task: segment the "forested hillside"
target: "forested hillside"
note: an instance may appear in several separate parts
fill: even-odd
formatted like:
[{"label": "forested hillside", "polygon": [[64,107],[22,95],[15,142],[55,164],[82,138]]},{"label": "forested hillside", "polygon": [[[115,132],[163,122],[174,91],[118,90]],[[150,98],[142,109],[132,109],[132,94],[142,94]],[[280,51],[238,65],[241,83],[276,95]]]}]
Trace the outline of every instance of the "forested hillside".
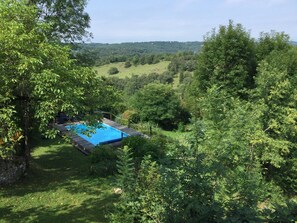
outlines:
[{"label": "forested hillside", "polygon": [[164,58],[165,55],[172,54],[179,52],[192,52],[197,53],[201,48],[204,42],[183,42],[161,41],[154,42],[144,42],[126,43],[112,44],[92,43],[86,44],[88,43],[76,45],[75,53],[80,59],[82,54],[87,57],[88,62],[92,61],[98,65],[100,65],[115,62],[123,62],[127,61],[127,58],[135,59],[135,57],[140,57],[151,55],[159,55],[158,58]]},{"label": "forested hillside", "polygon": [[203,43],[198,41],[190,42],[165,41],[164,41],[154,41],[150,42],[141,42],[123,43],[105,44],[101,43],[97,43],[81,44],[82,48],[91,49],[96,52],[101,56],[107,56],[111,54],[122,55],[131,55],[140,54],[138,55],[147,54],[155,54],[174,53],[178,52],[189,51],[198,52],[200,49]]}]

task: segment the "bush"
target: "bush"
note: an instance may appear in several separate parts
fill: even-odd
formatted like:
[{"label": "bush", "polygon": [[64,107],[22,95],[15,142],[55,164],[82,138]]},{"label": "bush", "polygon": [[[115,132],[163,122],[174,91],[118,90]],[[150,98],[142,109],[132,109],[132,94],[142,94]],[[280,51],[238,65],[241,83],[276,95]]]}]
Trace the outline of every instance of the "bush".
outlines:
[{"label": "bush", "polygon": [[140,120],[140,118],[137,112],[133,110],[126,110],[122,115],[123,118],[131,122],[132,123],[138,123]]},{"label": "bush", "polygon": [[131,61],[126,61],[124,65],[125,68],[128,68],[132,66],[130,62]]},{"label": "bush", "polygon": [[114,67],[112,67],[108,70],[108,74],[111,75],[118,74],[119,72],[118,68]]},{"label": "bush", "polygon": [[92,175],[96,175],[101,177],[105,177],[110,175],[114,175],[117,171],[116,165],[117,157],[117,149],[109,145],[103,145],[95,148],[92,154],[90,155],[91,163],[90,171]]},{"label": "bush", "polygon": [[122,144],[123,146],[127,146],[132,149],[131,150],[133,154],[134,162],[135,160],[136,165],[140,163],[144,156],[146,156],[150,155],[153,161],[157,161],[163,158],[164,158],[166,149],[167,139],[162,136],[153,136],[152,138],[148,139],[141,136],[132,136],[123,139]]}]

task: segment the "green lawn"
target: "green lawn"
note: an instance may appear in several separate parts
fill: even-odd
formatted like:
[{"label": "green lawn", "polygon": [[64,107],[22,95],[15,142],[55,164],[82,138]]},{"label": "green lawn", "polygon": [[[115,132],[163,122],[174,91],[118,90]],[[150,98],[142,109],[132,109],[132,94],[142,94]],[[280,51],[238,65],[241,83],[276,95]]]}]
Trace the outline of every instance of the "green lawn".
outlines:
[{"label": "green lawn", "polygon": [[85,156],[70,145],[57,140],[43,140],[36,146],[32,155],[32,160],[30,168],[25,179],[16,185],[4,188],[0,188],[0,222],[47,222],[51,223],[66,222],[107,222],[105,215],[111,210],[113,202],[117,199],[112,190],[112,179],[95,178],[90,176],[88,170],[89,166],[88,157]]},{"label": "green lawn", "polygon": [[[149,65],[149,64],[134,66],[127,68],[124,67],[125,62],[113,63],[97,67],[94,68],[100,76],[113,76],[121,78],[129,77],[133,74],[138,75],[154,73],[158,73],[160,74],[166,71],[170,61],[161,61],[160,63],[154,64]],[[112,75],[108,75],[108,71],[111,67],[115,67],[118,68],[119,72],[118,74]]]}]

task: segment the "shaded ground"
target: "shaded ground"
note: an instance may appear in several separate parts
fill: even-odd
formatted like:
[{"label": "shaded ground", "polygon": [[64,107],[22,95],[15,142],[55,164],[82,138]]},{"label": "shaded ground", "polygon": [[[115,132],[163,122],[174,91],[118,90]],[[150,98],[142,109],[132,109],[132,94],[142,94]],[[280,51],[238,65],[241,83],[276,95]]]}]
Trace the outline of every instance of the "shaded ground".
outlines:
[{"label": "shaded ground", "polygon": [[57,140],[44,140],[36,146],[32,155],[32,159],[31,166],[25,179],[16,185],[4,188],[0,188],[0,222],[52,222],[56,223],[61,222],[107,222],[105,215],[112,209],[112,204],[117,198],[112,192],[111,179],[94,178],[90,176],[88,171],[89,165],[88,158],[71,146]]}]

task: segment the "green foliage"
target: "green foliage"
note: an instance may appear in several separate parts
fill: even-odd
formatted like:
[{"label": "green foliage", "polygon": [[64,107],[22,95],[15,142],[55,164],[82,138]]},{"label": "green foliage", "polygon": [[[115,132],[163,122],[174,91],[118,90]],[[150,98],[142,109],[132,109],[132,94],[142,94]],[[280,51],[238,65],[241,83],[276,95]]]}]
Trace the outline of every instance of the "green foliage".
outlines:
[{"label": "green foliage", "polygon": [[70,46],[72,47],[71,55],[71,58],[74,59],[75,59],[77,65],[81,66],[90,67],[95,66],[95,61],[94,52],[91,50],[83,49],[82,50],[78,44],[74,44]]},{"label": "green foliage", "polygon": [[260,61],[266,58],[271,52],[276,51],[286,51],[291,48],[291,45],[289,41],[289,36],[283,33],[274,32],[268,33],[266,33],[262,32],[256,46],[256,54],[258,61]]},{"label": "green foliage", "polygon": [[214,177],[210,172],[208,167],[202,165],[203,156],[192,158],[183,155],[179,152],[179,156],[174,159],[169,167],[166,168],[162,173],[164,199],[166,203],[166,222],[216,222],[221,215],[219,207],[215,200],[213,183]]},{"label": "green foliage", "polygon": [[256,68],[255,51],[255,45],[254,41],[250,36],[248,32],[239,24],[234,25],[231,20],[227,26],[220,26],[218,33],[213,30],[206,38],[202,49],[198,59],[198,69],[195,75],[195,80],[193,88],[203,93],[212,85],[222,86],[226,90],[230,91],[234,95],[239,95],[242,90],[246,88],[251,88],[253,85],[253,78],[255,75]]},{"label": "green foliage", "polygon": [[[262,114],[260,108],[253,110],[253,105],[242,101],[237,98],[233,98],[229,93],[219,88],[213,87],[207,91],[204,97],[200,98],[199,103],[201,107],[202,120],[198,120],[193,131],[194,135],[194,139],[191,144],[193,146],[191,150],[186,153],[185,165],[175,170],[175,174],[179,176],[180,182],[168,182],[172,186],[179,185],[181,192],[180,198],[169,195],[171,202],[176,202],[171,205],[173,208],[179,205],[178,212],[174,212],[174,219],[182,219],[187,222],[193,222],[197,219],[202,222],[240,222],[244,221],[257,222],[261,220],[261,210],[257,207],[258,203],[264,202],[267,197],[267,190],[261,172],[261,148],[256,140],[264,135],[261,124],[259,121]],[[168,191],[176,191],[173,188]],[[180,222],[183,220],[178,220],[175,222]],[[173,179],[175,177],[166,177]]]},{"label": "green foliage", "polygon": [[178,53],[172,57],[171,62],[168,66],[168,70],[176,74],[186,72],[184,71],[192,72],[197,69],[197,55],[192,52],[186,52],[182,53]]},{"label": "green foliage", "polygon": [[294,222],[296,221],[297,211],[297,203],[296,198],[294,199],[288,200],[280,202],[278,202],[275,204],[274,204],[273,208],[265,210],[265,212],[264,213],[268,220],[273,223],[284,222]]},{"label": "green foliage", "polygon": [[122,141],[122,145],[131,148],[134,160],[137,166],[138,165],[140,164],[142,159],[146,156],[150,156],[152,160],[157,161],[161,160],[165,156],[166,150],[167,139],[163,137],[159,136],[154,136],[149,139],[145,138],[141,136],[133,136],[125,138]]},{"label": "green foliage", "polygon": [[0,95],[0,102],[2,106],[0,106],[0,158],[5,158],[13,156],[17,152],[17,148],[15,148],[19,145],[19,141],[23,138],[20,131],[17,127],[16,123],[14,119],[14,114],[15,112],[12,106],[6,106],[6,100],[10,100],[2,97],[1,93]]},{"label": "green foliage", "polygon": [[161,74],[155,73],[151,73],[147,75],[133,75],[129,78],[125,78],[124,80],[121,80],[121,82],[124,86],[123,85],[123,90],[128,96],[133,95],[141,89],[146,85],[156,82],[157,83],[167,84],[172,83],[173,79],[173,77],[172,73],[166,72],[165,72]]},{"label": "green foliage", "polygon": [[119,201],[115,207],[114,212],[109,216],[110,222],[114,222],[114,223],[118,222],[129,223],[134,221],[134,215],[136,207],[133,202],[135,198],[136,194],[132,193],[135,187],[136,180],[135,169],[131,151],[128,146],[124,146],[120,152],[118,156],[117,167],[118,174],[116,180],[118,188],[121,192],[121,196]]},{"label": "green foliage", "polygon": [[[98,110],[110,102],[109,95],[113,94],[112,90],[104,87],[102,80],[95,77],[94,72],[90,69],[76,66],[74,61],[69,58],[69,48],[49,42],[48,37],[44,34],[50,31],[49,25],[38,21],[38,12],[36,8],[26,4],[26,1],[11,1],[7,0],[0,3],[0,18],[1,22],[0,27],[0,70],[2,81],[0,91],[5,99],[5,108],[12,109],[13,118],[10,125],[15,122],[17,129],[21,129],[24,141],[22,145],[23,154],[28,158],[30,153],[29,142],[30,132],[35,126],[48,137],[55,137],[56,131],[48,128],[48,124],[54,120],[58,112],[64,112],[70,117],[75,117],[78,113],[87,114],[94,110]],[[1,107],[4,106],[1,100]]]},{"label": "green foliage", "polygon": [[[115,210],[110,216],[110,221],[115,223],[120,222],[128,223],[135,222],[145,222],[149,223],[158,222],[163,222],[164,218],[164,213],[163,200],[160,189],[161,187],[161,177],[159,167],[156,163],[151,161],[149,157],[145,157],[140,166],[138,173],[137,178],[130,177],[124,179],[129,179],[129,188],[127,191],[126,187],[122,187],[122,193],[119,201],[116,205]],[[125,173],[124,171],[120,176],[120,179],[124,177]],[[119,168],[120,173],[121,168]]]},{"label": "green foliage", "polygon": [[34,5],[38,8],[38,16],[39,20],[50,25],[50,29],[46,32],[49,38],[60,41],[69,41],[73,42],[82,40],[83,37],[89,37],[90,35],[86,29],[89,28],[90,17],[84,10],[87,4],[87,0],[74,0],[76,1],[68,0],[56,0],[52,1],[46,0],[31,0],[27,1],[24,1],[24,3],[29,2],[29,4]]},{"label": "green foliage", "polygon": [[[147,161],[146,170],[151,166],[144,155],[158,153],[149,153],[147,148],[153,148],[142,139],[131,139],[126,142],[131,147],[135,157],[139,157],[141,165],[137,167],[133,177],[135,184],[131,187],[126,200],[121,201],[120,212],[116,212],[115,216],[129,216],[128,222],[149,222],[155,220],[147,216],[153,216],[161,222],[294,222],[296,217],[296,184],[297,174],[296,169],[297,101],[296,90],[297,54],[296,48],[287,45],[287,36],[280,34],[273,36],[262,35],[257,44],[240,25],[234,26],[231,21],[227,27],[221,26],[218,33],[213,32],[207,39],[198,60],[198,70],[189,91],[183,95],[182,100],[187,94],[192,97],[185,102],[191,103],[194,116],[192,120],[192,134],[187,144],[183,146],[166,143],[159,139],[153,144],[165,145],[165,155],[162,160],[162,166],[142,176],[143,166]],[[160,109],[160,105],[164,103],[160,98],[166,98],[161,92],[167,87],[156,84],[145,85],[136,95],[134,103],[138,103],[135,107],[142,119],[152,117],[153,114],[159,114],[157,108],[161,111],[159,118],[170,109]],[[153,206],[152,197],[159,201],[159,205]],[[150,180],[152,184],[143,176],[155,175]],[[256,70],[256,59],[262,60]],[[155,189],[149,192],[147,188]]]},{"label": "green foliage", "polygon": [[134,166],[131,149],[127,146],[124,146],[122,150],[120,150],[120,152],[118,156],[117,167],[118,172],[117,185],[122,189],[124,193],[129,193],[129,192],[133,186],[134,182],[134,178],[135,172]]},{"label": "green foliage", "polygon": [[108,74],[111,75],[118,74],[119,72],[119,71],[116,67],[112,67],[108,70]]},{"label": "green foliage", "polygon": [[[263,153],[263,161],[267,169],[266,173],[267,177],[275,179],[287,192],[296,194],[296,184],[295,180],[297,176],[296,168],[293,164],[294,160],[296,160],[296,155],[297,115],[297,111],[296,107],[297,103],[297,94],[296,90],[297,86],[297,81],[296,77],[297,71],[296,67],[297,61],[297,49],[292,49],[285,52],[272,52],[260,65],[258,69],[259,74],[256,79],[256,88],[253,93],[253,96],[262,104],[263,110],[263,116],[261,120],[267,137],[262,143],[265,145],[265,149]],[[287,175],[283,175],[284,171]]]},{"label": "green foliage", "polygon": [[126,61],[124,67],[127,68],[131,67],[133,65],[129,62],[131,61]]},{"label": "green foliage", "polygon": [[137,204],[140,204],[139,211],[136,216],[140,219],[140,222],[146,222],[150,223],[157,222],[164,222],[164,217],[165,210],[164,205],[164,201],[163,197],[161,193],[162,185],[160,169],[156,162],[151,161],[149,156],[144,158],[141,164],[140,169],[138,173],[138,183],[136,189],[135,187],[135,192],[140,195]]},{"label": "green foliage", "polygon": [[174,91],[170,86],[162,84],[153,83],[147,85],[143,88],[136,94],[132,105],[139,114],[141,120],[146,121],[150,121],[160,125],[161,127],[169,129],[176,125],[176,120],[179,115],[180,106],[179,101]]},{"label": "green foliage", "polygon": [[90,169],[91,174],[96,175],[100,177],[105,177],[110,175],[114,175],[117,171],[116,163],[117,161],[117,151],[113,146],[103,145],[95,148],[93,152],[90,155],[91,164]]}]

